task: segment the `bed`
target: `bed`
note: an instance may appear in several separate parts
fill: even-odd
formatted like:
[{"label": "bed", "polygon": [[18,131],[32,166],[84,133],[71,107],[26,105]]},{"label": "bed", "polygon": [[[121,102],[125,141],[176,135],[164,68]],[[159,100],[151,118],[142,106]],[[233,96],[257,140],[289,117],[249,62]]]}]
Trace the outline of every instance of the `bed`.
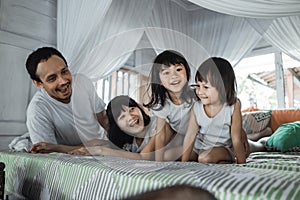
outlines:
[{"label": "bed", "polygon": [[21,198],[49,200],[58,199],[89,199],[93,200],[98,199],[122,199],[134,195],[164,187],[175,185],[189,185],[203,188],[209,191],[219,199],[300,199],[300,152],[283,153],[275,152],[262,152],[252,153],[247,160],[247,164],[240,165],[236,164],[217,165],[213,164],[206,164],[191,162],[160,162],[136,160],[131,160],[117,157],[91,156],[77,156],[58,153],[44,154],[34,154],[19,152],[0,152],[0,161],[5,163],[6,182],[5,189],[6,193]]}]

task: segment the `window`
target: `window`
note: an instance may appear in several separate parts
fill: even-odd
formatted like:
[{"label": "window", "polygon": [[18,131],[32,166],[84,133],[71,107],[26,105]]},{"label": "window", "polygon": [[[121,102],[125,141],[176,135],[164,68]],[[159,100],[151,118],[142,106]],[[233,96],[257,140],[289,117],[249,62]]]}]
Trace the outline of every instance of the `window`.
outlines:
[{"label": "window", "polygon": [[121,95],[128,95],[135,100],[141,103],[143,102],[144,92],[146,91],[148,78],[136,72],[125,69],[121,69],[115,72],[114,72],[109,76],[103,79],[98,80],[93,84],[95,85],[98,96],[102,98],[106,104],[113,98],[116,96]]},{"label": "window", "polygon": [[[274,109],[278,108],[278,95],[276,89],[275,54],[273,53],[263,55],[245,58],[234,68],[237,80],[238,90],[238,96],[242,103],[242,109],[246,109],[252,106],[256,107],[260,109]],[[300,63],[296,61],[284,54],[283,53],[282,59],[282,63],[284,72],[285,96],[285,108],[299,108],[300,81],[294,76],[297,75],[298,76],[297,72]],[[292,71],[294,73],[288,73]],[[290,81],[288,86],[288,81]]]}]

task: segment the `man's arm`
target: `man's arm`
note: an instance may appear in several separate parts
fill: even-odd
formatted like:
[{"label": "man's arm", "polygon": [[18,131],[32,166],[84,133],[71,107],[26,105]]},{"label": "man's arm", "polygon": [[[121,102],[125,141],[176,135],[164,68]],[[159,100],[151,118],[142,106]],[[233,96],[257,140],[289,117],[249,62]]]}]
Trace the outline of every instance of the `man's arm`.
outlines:
[{"label": "man's arm", "polygon": [[109,128],[109,123],[108,118],[106,114],[106,111],[104,110],[101,112],[96,114],[97,118],[98,121],[103,128],[108,132]]},{"label": "man's arm", "polygon": [[32,146],[29,151],[29,152],[34,153],[50,153],[54,152],[67,153],[71,151],[76,150],[83,147],[87,147],[104,146],[108,147],[110,146],[110,142],[107,140],[94,139],[78,145],[73,146],[57,144],[48,143],[44,142],[39,142],[33,145]]},{"label": "man's arm", "polygon": [[68,152],[82,147],[84,145],[70,146],[66,145],[54,144],[44,142],[40,142],[33,145],[32,146],[29,151],[31,153],[50,153],[55,152],[66,153]]},{"label": "man's arm", "polygon": [[49,118],[48,116],[47,118],[46,112],[43,112],[42,109],[37,109],[38,107],[35,109],[28,110],[27,115],[27,120],[26,124],[29,132],[30,138],[33,144],[29,151],[29,152],[34,153],[45,153],[58,152],[65,153],[72,150],[82,147],[82,144],[72,146],[57,144],[57,142],[55,134],[55,129],[53,123]]}]

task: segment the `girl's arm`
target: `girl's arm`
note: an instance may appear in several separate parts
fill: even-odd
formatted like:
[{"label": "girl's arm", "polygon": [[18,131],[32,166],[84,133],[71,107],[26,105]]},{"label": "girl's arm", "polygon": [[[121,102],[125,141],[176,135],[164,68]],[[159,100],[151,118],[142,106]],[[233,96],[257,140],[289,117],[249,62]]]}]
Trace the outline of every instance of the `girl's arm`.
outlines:
[{"label": "girl's arm", "polygon": [[233,146],[238,164],[246,163],[246,156],[243,142],[242,137],[242,119],[240,103],[241,102],[237,101],[234,106],[234,109],[231,122],[231,135]]},{"label": "girl's arm", "polygon": [[124,150],[110,148],[108,145],[104,145],[98,146],[100,145],[94,146],[84,147],[68,152],[69,154],[82,155],[95,155],[112,156],[123,157],[131,159],[142,160],[154,160],[155,141],[155,137],[152,137],[140,153],[129,152]]},{"label": "girl's arm", "polygon": [[153,137],[151,137],[149,141],[141,151],[141,153],[148,153],[152,152],[154,156],[155,146],[155,141],[156,139],[154,135]]},{"label": "girl's arm", "polygon": [[106,156],[113,156],[126,158],[130,159],[141,160],[151,160],[154,156],[153,157],[153,153],[149,152],[150,153],[136,153],[130,152],[123,150],[117,149],[113,149],[109,147],[101,146],[96,146],[92,147],[84,147],[68,152],[69,154],[78,155],[88,155],[101,156],[99,155]]},{"label": "girl's arm", "polygon": [[82,144],[82,146],[88,147],[97,146],[110,146],[111,142],[109,140],[99,139],[94,139],[90,140]]},{"label": "girl's arm", "polygon": [[138,153],[130,152],[122,150],[108,148],[106,147],[102,147],[101,151],[101,155],[108,156],[114,156],[126,158],[130,159],[139,160],[152,160],[154,156],[153,157],[153,152],[143,153]]},{"label": "girl's arm", "polygon": [[190,156],[192,152],[196,137],[197,133],[199,129],[199,127],[196,120],[194,112],[194,110],[192,110],[190,116],[191,114],[190,118],[187,132],[184,139],[183,148],[183,152],[181,161],[186,162],[184,161],[189,161],[190,157]]},{"label": "girl's arm", "polygon": [[171,138],[173,133],[170,130],[169,126],[164,119],[157,117],[156,132],[155,137],[154,135],[155,141],[155,160],[158,161],[163,161],[164,159],[164,146],[168,143]]}]

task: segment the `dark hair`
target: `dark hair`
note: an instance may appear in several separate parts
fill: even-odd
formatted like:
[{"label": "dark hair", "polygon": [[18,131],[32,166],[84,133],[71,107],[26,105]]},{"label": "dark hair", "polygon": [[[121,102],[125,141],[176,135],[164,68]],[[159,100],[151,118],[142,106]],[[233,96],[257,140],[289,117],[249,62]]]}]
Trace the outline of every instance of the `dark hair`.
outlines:
[{"label": "dark hair", "polygon": [[187,185],[175,185],[173,186],[168,186],[161,188],[149,191],[143,192],[145,193],[135,195],[130,197],[128,197],[123,200],[133,200],[148,199],[155,200],[168,199],[172,199],[176,200],[186,198],[184,199],[195,200],[200,200],[198,199],[205,200],[216,200],[216,198],[213,193],[207,190],[200,187],[198,187]]},{"label": "dark hair", "polygon": [[108,133],[108,137],[110,141],[120,148],[124,148],[122,147],[127,143],[132,144],[134,136],[128,134],[121,130],[117,124],[117,119],[124,110],[123,106],[134,107],[138,107],[140,110],[142,114],[144,121],[144,126],[147,126],[150,122],[150,116],[145,113],[145,112],[137,102],[128,96],[126,95],[121,95],[112,99],[109,103],[106,110],[110,126]]},{"label": "dark hair", "polygon": [[158,55],[155,59],[150,73],[151,81],[150,86],[149,84],[148,91],[151,87],[151,99],[148,103],[143,105],[149,108],[152,108],[156,105],[160,105],[160,110],[164,106],[167,95],[166,96],[167,91],[164,86],[161,85],[161,81],[159,75],[161,71],[162,66],[168,66],[172,65],[181,64],[185,67],[187,79],[187,82],[183,89],[182,93],[181,98],[188,103],[192,103],[192,99],[195,98],[195,95],[188,85],[188,83],[190,79],[190,74],[191,74],[189,65],[185,58],[178,52],[171,50],[166,50]]},{"label": "dark hair", "polygon": [[38,64],[42,61],[47,61],[52,55],[56,55],[61,58],[62,58],[66,65],[68,67],[67,62],[66,60],[60,52],[56,49],[52,47],[41,47],[43,48],[39,48],[33,52],[29,55],[26,61],[26,68],[31,78],[31,79],[36,81],[41,82],[40,78],[36,75],[37,68]]},{"label": "dark hair", "polygon": [[196,73],[195,80],[196,81],[203,81],[207,83],[208,79],[212,86],[216,88],[219,93],[220,100],[222,103],[226,103],[225,102],[229,105],[233,105],[237,100],[236,87],[237,89],[236,79],[235,74],[233,68],[230,63],[226,60],[222,58],[216,57],[211,57],[202,63],[199,67]]}]

